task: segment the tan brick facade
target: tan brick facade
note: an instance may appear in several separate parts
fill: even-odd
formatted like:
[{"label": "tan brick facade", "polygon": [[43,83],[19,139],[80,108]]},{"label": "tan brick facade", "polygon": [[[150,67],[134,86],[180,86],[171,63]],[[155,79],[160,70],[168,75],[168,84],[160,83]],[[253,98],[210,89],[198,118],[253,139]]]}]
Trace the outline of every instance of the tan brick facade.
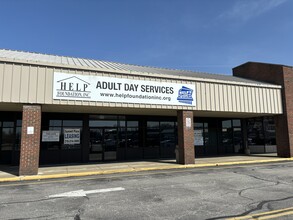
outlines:
[{"label": "tan brick facade", "polygon": [[177,113],[178,131],[179,159],[178,157],[179,161],[176,161],[180,164],[194,164],[195,160],[194,139],[193,115],[193,111],[178,111]]},{"label": "tan brick facade", "polygon": [[277,84],[282,86],[282,96],[283,110],[283,114],[275,116],[276,130],[276,136],[277,148],[278,156],[283,157],[293,157],[293,71],[292,67],[289,67],[281,65],[269,64],[257,63],[249,62],[233,69],[233,75],[241,77],[270,83]]},{"label": "tan brick facade", "polygon": [[34,175],[38,174],[39,161],[40,143],[41,121],[41,106],[33,105],[24,105],[23,108],[22,124],[21,145],[21,151],[20,160],[19,175]]}]

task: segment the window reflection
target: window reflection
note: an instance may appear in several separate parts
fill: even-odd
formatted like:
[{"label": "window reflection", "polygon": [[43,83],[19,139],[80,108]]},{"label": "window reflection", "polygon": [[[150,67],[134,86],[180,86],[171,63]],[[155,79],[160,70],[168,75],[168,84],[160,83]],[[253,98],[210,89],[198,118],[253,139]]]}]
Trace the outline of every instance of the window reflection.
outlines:
[{"label": "window reflection", "polygon": [[248,144],[251,151],[251,153],[260,153],[265,151],[264,148],[264,136],[263,127],[262,118],[251,118],[253,119],[248,119]]},{"label": "window reflection", "polygon": [[242,135],[241,120],[239,119],[230,119],[228,120],[222,120],[221,125],[221,135],[220,133],[221,140],[221,144],[219,148],[220,153],[230,154],[235,153],[243,153],[244,151],[243,146]]},{"label": "window reflection", "polygon": [[118,121],[116,120],[90,120],[89,122],[89,126],[92,127],[117,127],[118,125]]},{"label": "window reflection", "polygon": [[[3,126],[2,131],[2,143],[1,150],[4,151],[8,151],[12,150],[14,141],[14,128],[4,128]],[[3,125],[5,125],[4,122]]]},{"label": "window reflection", "polygon": [[[52,130],[59,131],[59,141],[54,141],[42,142],[42,150],[68,150],[81,149],[82,137],[82,131],[83,121],[81,120],[60,120],[50,119],[48,125],[49,123],[49,127],[46,129],[43,128],[43,132],[45,130]],[[79,129],[80,133],[80,143],[78,144],[64,144],[64,129]]]},{"label": "window reflection", "polygon": [[63,120],[63,126],[70,127],[81,127],[82,125],[82,121],[80,120]]},{"label": "window reflection", "polygon": [[147,147],[159,147],[160,145],[160,131],[159,122],[157,121],[148,121],[147,124],[147,144],[146,142]]},{"label": "window reflection", "polygon": [[251,153],[271,153],[276,152],[276,140],[275,127],[274,118],[272,117],[264,117],[260,118],[256,118],[248,119],[248,127],[247,125],[248,133],[248,145]]},{"label": "window reflection", "polygon": [[4,127],[8,127],[13,128],[14,126],[14,122],[10,121],[4,121],[2,122],[3,126]]}]

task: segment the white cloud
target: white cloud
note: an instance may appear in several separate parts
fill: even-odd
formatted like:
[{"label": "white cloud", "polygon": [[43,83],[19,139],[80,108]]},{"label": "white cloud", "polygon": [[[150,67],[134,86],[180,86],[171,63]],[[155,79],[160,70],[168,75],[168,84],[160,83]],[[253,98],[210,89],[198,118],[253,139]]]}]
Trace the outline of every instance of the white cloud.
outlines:
[{"label": "white cloud", "polygon": [[282,4],[286,2],[288,0],[240,0],[235,3],[235,5],[228,11],[226,11],[220,15],[220,18],[225,19],[235,19],[240,20],[245,22],[255,17],[274,9],[275,8]]}]

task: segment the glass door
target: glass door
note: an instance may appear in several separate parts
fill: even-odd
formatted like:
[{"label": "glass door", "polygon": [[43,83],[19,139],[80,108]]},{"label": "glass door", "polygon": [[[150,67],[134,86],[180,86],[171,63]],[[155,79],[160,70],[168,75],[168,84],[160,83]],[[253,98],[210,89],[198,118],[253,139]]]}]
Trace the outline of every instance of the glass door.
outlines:
[{"label": "glass door", "polygon": [[104,153],[104,160],[116,160],[117,158],[117,137],[118,139],[117,129],[115,128],[107,128],[103,129],[104,133],[103,137],[104,137],[103,143]]},{"label": "glass door", "polygon": [[97,128],[93,128],[91,129],[90,130],[90,138],[89,155],[89,161],[102,161],[103,159],[103,129]]},{"label": "glass door", "polygon": [[89,161],[97,161],[116,160],[117,158],[117,140],[118,136],[117,132],[117,128],[91,128],[90,131]]},{"label": "glass door", "polygon": [[219,151],[220,154],[230,154],[234,153],[233,138],[233,131],[232,122],[229,118],[229,120],[223,120],[222,122],[221,139],[221,147]]}]

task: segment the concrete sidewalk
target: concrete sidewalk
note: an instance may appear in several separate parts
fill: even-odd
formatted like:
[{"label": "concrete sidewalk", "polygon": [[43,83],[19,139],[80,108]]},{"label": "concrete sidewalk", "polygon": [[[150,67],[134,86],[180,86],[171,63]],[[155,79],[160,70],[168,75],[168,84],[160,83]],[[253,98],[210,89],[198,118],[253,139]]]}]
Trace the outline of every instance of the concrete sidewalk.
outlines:
[{"label": "concrete sidewalk", "polygon": [[195,159],[195,164],[189,165],[184,165],[176,164],[175,160],[151,160],[135,162],[120,162],[88,164],[46,166],[40,167],[38,175],[28,176],[17,176],[18,171],[18,167],[0,166],[0,182],[6,182],[30,180],[35,180],[59,178],[74,177],[107,174],[121,173],[145,171],[174,169],[206,167],[250,164],[263,163],[283,162],[288,161],[293,161],[293,158],[280,158],[275,155],[277,154],[266,154],[262,155],[252,155],[248,156],[240,155],[216,157],[200,158]]}]

